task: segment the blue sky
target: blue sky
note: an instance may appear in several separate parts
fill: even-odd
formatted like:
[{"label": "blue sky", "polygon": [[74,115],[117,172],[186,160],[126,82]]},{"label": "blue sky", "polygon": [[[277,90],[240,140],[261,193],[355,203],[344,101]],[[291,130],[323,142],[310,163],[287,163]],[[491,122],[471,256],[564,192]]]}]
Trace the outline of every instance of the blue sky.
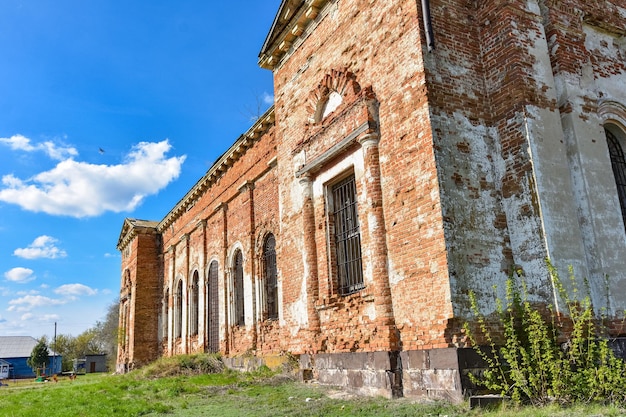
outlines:
[{"label": "blue sky", "polygon": [[272,101],[272,73],[257,66],[258,55],[281,0],[244,1],[36,0],[0,0],[0,335],[53,336],[55,321],[60,334],[78,335],[104,318],[108,305],[115,301],[120,289],[120,256],[115,246],[125,217],[160,221],[196,181]]}]

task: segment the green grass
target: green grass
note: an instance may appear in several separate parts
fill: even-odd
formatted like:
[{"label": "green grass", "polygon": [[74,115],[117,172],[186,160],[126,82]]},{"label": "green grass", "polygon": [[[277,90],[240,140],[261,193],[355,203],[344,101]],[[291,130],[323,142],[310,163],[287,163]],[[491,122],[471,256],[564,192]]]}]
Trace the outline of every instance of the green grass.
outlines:
[{"label": "green grass", "polygon": [[362,416],[393,417],[410,416],[500,416],[511,417],[534,416],[626,416],[626,410],[612,407],[581,406],[564,409],[558,407],[507,409],[487,413],[483,410],[469,410],[467,404],[453,405],[442,402],[418,402],[407,399],[390,400],[381,398],[367,398],[347,396],[339,390],[298,383],[282,375],[274,375],[266,370],[247,374],[229,371],[207,374],[183,374],[161,377],[150,377],[146,371],[138,371],[125,375],[92,374],[78,377],[74,382],[62,377],[59,382],[35,383],[31,381],[19,381],[0,388],[0,416],[38,417],[45,416],[187,416],[234,416],[274,417],[279,416]]}]

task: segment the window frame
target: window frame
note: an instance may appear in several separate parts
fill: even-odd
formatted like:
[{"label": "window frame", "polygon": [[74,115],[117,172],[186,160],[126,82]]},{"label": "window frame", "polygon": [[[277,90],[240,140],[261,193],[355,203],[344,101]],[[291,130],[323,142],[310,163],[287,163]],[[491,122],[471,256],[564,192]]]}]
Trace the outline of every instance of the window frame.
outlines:
[{"label": "window frame", "polygon": [[603,126],[607,144],[610,161],[617,192],[618,201],[620,206],[620,212],[626,233],[626,153],[624,149],[626,144],[626,133],[618,126],[612,123],[607,123]]},{"label": "window frame", "polygon": [[200,280],[198,271],[197,270],[193,272],[191,284],[189,302],[190,302],[189,317],[189,334],[192,336],[197,336],[199,332],[199,286]]},{"label": "window frame", "polygon": [[215,353],[219,351],[219,313],[219,262],[216,260],[212,260],[209,264],[207,273],[206,296],[206,304],[205,308],[206,318],[206,323],[207,345],[209,352]]},{"label": "window frame", "polygon": [[[340,296],[347,296],[359,292],[365,288],[363,264],[361,231],[359,218],[357,181],[355,171],[351,170],[336,177],[325,185],[327,221],[327,236],[329,247],[329,259],[330,269],[333,279],[333,290]],[[343,205],[335,201],[343,195],[337,193],[343,186],[346,193],[342,196],[346,198]],[[339,222],[347,226],[340,230],[336,229]],[[344,188],[351,184],[350,190]],[[353,202],[349,202],[347,198],[352,198]],[[342,232],[348,235],[343,237]],[[355,220],[355,224],[349,224]]]},{"label": "window frame", "polygon": [[183,310],[183,302],[184,294],[183,296],[184,287],[182,278],[180,278],[177,283],[176,288],[174,295],[174,339],[182,338]]},{"label": "window frame", "polygon": [[233,324],[237,326],[245,326],[245,302],[244,281],[243,254],[241,249],[236,249],[233,255],[232,262],[232,274],[233,310]]},{"label": "window frame", "polygon": [[[262,265],[264,296],[264,315],[266,320],[277,320],[279,316],[278,283],[278,275],[276,259],[276,239],[273,233],[268,233],[264,240],[262,255]],[[268,247],[270,242],[273,243],[271,248]]]}]

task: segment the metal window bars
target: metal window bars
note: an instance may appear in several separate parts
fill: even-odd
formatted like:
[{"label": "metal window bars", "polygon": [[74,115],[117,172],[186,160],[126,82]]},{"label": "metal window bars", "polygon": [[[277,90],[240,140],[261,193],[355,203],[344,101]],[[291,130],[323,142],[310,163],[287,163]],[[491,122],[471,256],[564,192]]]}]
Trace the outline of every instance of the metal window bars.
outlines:
[{"label": "metal window bars", "polygon": [[271,233],[267,238],[265,242],[263,254],[265,286],[265,302],[267,319],[278,319],[277,273],[275,243],[276,244],[274,236]]},{"label": "metal window bars", "polygon": [[617,188],[623,221],[626,228],[626,159],[621,145],[617,137],[613,133],[606,129],[605,129],[613,173],[614,173],[615,181]]},{"label": "metal window bars", "polygon": [[241,251],[238,250],[235,255],[234,262],[234,282],[235,324],[242,327],[245,323],[244,300],[243,273],[243,257]]},{"label": "metal window bars", "polygon": [[364,288],[362,269],[360,231],[357,212],[355,176],[351,176],[332,186],[334,229],[338,291],[340,295],[347,295],[358,291]]},{"label": "metal window bars", "polygon": [[208,322],[208,348],[209,352],[214,353],[219,351],[219,310],[218,287],[218,261],[212,261],[209,268],[207,297],[208,297],[207,303],[208,309],[207,308],[208,316],[207,320]]}]

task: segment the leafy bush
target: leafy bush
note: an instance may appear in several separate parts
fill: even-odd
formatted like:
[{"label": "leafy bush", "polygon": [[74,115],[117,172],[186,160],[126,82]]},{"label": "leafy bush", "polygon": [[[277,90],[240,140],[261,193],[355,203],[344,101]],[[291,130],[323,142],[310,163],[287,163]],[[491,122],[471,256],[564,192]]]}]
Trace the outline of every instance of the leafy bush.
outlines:
[{"label": "leafy bush", "polygon": [[[501,394],[510,396],[517,403],[531,403],[536,406],[554,402],[568,404],[580,402],[626,403],[626,363],[614,355],[605,336],[608,332],[596,315],[589,294],[578,300],[579,291],[571,267],[570,274],[571,288],[568,292],[560,280],[556,270],[548,263],[551,278],[564,305],[564,315],[557,313],[554,305],[549,305],[544,314],[530,302],[525,281],[521,271],[513,272],[507,281],[505,300],[497,299],[497,318],[495,326],[503,329],[504,340],[500,341],[491,333],[488,321],[479,311],[475,293],[470,293],[471,306],[476,318],[478,330],[487,342],[488,348],[480,347],[477,342],[477,334],[472,332],[469,323],[464,323],[465,330],[472,345],[486,363],[488,368],[480,380],[475,376],[470,375],[473,381]],[[559,324],[564,320],[571,321],[571,330],[566,335],[559,332]]]}]

